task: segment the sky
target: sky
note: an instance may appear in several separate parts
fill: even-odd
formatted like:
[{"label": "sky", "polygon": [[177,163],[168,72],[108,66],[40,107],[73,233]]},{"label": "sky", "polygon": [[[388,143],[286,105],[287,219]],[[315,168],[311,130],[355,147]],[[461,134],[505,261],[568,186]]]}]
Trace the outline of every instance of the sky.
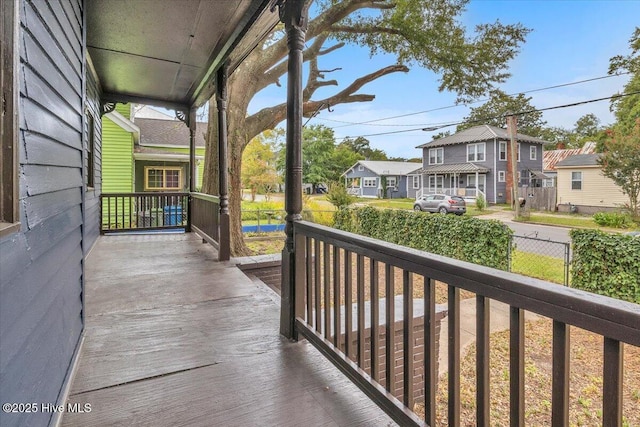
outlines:
[{"label": "sky", "polygon": [[[518,93],[607,75],[609,60],[614,55],[630,53],[628,42],[636,26],[640,25],[640,0],[472,0],[460,19],[470,30],[478,23],[494,22],[498,19],[504,24],[521,23],[532,30],[517,57],[509,63],[510,78],[498,87],[507,93]],[[382,149],[391,157],[415,158],[422,156],[416,146],[431,141],[433,133],[449,130],[455,133],[455,126],[443,128],[433,132],[415,131],[375,136],[366,136],[379,133],[434,126],[444,123],[459,122],[469,113],[469,108],[483,103],[455,106],[456,94],[438,91],[438,75],[413,65],[409,73],[397,73],[383,77],[365,86],[359,93],[375,94],[375,100],[371,102],[335,105],[330,112],[324,110],[306,124],[320,124],[333,128],[338,142],[345,137],[365,136],[374,148]],[[327,75],[338,80],[339,87],[317,92],[316,100],[345,87],[358,77],[395,62],[395,57],[388,55],[377,55],[371,59],[368,50],[354,46],[349,46],[320,58],[319,67],[327,69],[341,66],[341,70]],[[623,75],[560,88],[529,93],[532,105],[543,108],[609,96],[622,91],[629,76]],[[614,122],[608,100],[580,106],[544,112],[543,118],[549,126],[560,126],[570,129],[581,116],[593,112],[604,125]],[[285,100],[284,84],[282,88],[271,87],[257,94],[251,104],[249,114]],[[408,115],[402,118],[386,119],[391,116]],[[355,124],[371,120],[377,120],[367,124]]]}]

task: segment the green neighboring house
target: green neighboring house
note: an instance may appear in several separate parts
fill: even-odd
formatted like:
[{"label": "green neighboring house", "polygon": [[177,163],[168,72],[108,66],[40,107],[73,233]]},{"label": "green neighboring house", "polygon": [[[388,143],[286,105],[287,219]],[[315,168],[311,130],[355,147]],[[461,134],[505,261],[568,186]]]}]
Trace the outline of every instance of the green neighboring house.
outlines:
[{"label": "green neighboring house", "polygon": [[[189,183],[189,130],[183,122],[171,119],[147,118],[137,117],[131,120],[131,106],[118,104],[116,110],[103,116],[103,193],[149,192],[160,191],[188,191]],[[205,147],[205,134],[208,123],[196,123],[196,186],[198,190],[202,187]]]}]

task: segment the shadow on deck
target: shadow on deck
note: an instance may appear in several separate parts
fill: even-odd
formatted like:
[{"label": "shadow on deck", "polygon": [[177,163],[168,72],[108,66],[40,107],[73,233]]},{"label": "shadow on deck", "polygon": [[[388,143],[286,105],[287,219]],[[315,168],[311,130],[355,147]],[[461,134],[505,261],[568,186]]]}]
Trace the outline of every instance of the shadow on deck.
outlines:
[{"label": "shadow on deck", "polygon": [[64,414],[62,426],[148,426],[194,426],[237,425],[320,426],[395,425],[382,411],[307,342],[291,343],[279,335],[279,297],[261,282],[249,279],[231,262],[223,263],[216,261],[216,251],[209,245],[203,244],[196,234],[101,237],[88,259],[86,270],[86,336],[78,370],[72,388],[69,403],[90,404],[90,412]]}]

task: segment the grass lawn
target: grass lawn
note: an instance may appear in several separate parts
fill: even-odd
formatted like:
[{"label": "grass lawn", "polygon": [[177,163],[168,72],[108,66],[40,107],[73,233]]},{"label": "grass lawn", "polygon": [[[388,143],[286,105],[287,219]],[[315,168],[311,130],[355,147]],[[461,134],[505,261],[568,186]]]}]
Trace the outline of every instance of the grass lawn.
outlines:
[{"label": "grass lawn", "polygon": [[565,275],[564,270],[564,259],[515,250],[512,254],[511,270],[512,272],[560,284],[564,284]]}]

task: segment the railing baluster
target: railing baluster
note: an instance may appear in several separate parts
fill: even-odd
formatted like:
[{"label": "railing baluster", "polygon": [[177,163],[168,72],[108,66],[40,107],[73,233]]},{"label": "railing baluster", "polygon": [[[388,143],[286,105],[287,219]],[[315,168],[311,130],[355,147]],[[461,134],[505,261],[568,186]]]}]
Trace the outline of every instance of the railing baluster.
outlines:
[{"label": "railing baluster", "polygon": [[307,300],[306,304],[307,312],[306,321],[309,325],[313,323],[313,264],[312,239],[308,238],[305,245],[306,247],[307,258],[306,269],[306,294]]},{"label": "railing baluster", "polygon": [[517,307],[511,306],[510,309],[510,404],[510,427],[524,426],[524,311]]},{"label": "railing baluster", "polygon": [[330,339],[331,321],[331,301],[330,297],[331,279],[331,273],[330,269],[331,265],[331,260],[330,253],[331,249],[330,244],[324,243],[324,332],[324,336],[326,339]]},{"label": "railing baluster", "polygon": [[448,425],[456,427],[460,425],[460,292],[458,288],[449,284],[448,289],[448,400]]},{"label": "railing baluster", "polygon": [[414,370],[414,347],[413,310],[413,275],[408,270],[403,270],[403,374],[403,400],[405,405],[410,408],[413,406],[414,392],[413,382]]},{"label": "railing baluster", "polygon": [[395,336],[394,291],[394,267],[387,263],[385,266],[385,322],[385,358],[386,390],[392,393],[396,392],[395,391]]},{"label": "railing baluster", "polygon": [[114,197],[114,205],[115,218],[116,222],[115,227],[117,230],[119,227],[118,225],[119,223],[118,201],[118,198],[116,197]]},{"label": "railing baluster", "polygon": [[350,251],[345,250],[345,258],[344,262],[345,266],[345,336],[345,355],[348,359],[352,353],[352,329],[353,325],[352,298],[352,257]]},{"label": "railing baluster", "polygon": [[476,425],[480,427],[490,427],[490,325],[490,300],[482,295],[476,295],[476,335],[477,339],[476,352],[476,370],[477,374],[476,407]]},{"label": "railing baluster", "polygon": [[379,336],[380,332],[379,321],[379,284],[378,261],[370,258],[370,344],[370,352],[371,374],[373,380],[379,382],[380,378],[379,343]]},{"label": "railing baluster", "polygon": [[606,337],[604,339],[603,383],[603,426],[608,427],[622,427],[623,382],[623,347],[620,341]]},{"label": "railing baluster", "polygon": [[364,276],[364,256],[358,253],[357,258],[357,361],[359,366],[364,370],[365,354],[365,309],[364,305],[365,301]]},{"label": "railing baluster", "polygon": [[430,426],[435,426],[436,418],[437,369],[438,355],[436,352],[436,339],[435,300],[435,290],[436,284],[435,280],[424,277],[424,372],[425,422]]},{"label": "railing baluster", "polygon": [[333,308],[334,312],[333,316],[334,324],[334,346],[339,349],[340,347],[341,325],[341,315],[340,310],[341,304],[340,300],[341,296],[340,287],[340,248],[334,245],[334,256],[333,260],[334,274],[333,287],[334,306]]},{"label": "railing baluster", "polygon": [[321,261],[320,240],[316,239],[314,243],[314,292],[315,314],[315,325],[316,331],[321,332],[322,327],[321,318]]},{"label": "railing baluster", "polygon": [[132,214],[133,202],[134,198],[130,196],[128,198],[128,203],[129,209],[128,207],[129,219],[129,229],[133,228],[132,223],[133,225],[133,218]]},{"label": "railing baluster", "polygon": [[570,340],[569,327],[564,323],[553,320],[553,350],[552,361],[553,365],[552,384],[552,426],[560,427],[569,425],[569,393],[570,355],[569,351],[570,347]]}]

